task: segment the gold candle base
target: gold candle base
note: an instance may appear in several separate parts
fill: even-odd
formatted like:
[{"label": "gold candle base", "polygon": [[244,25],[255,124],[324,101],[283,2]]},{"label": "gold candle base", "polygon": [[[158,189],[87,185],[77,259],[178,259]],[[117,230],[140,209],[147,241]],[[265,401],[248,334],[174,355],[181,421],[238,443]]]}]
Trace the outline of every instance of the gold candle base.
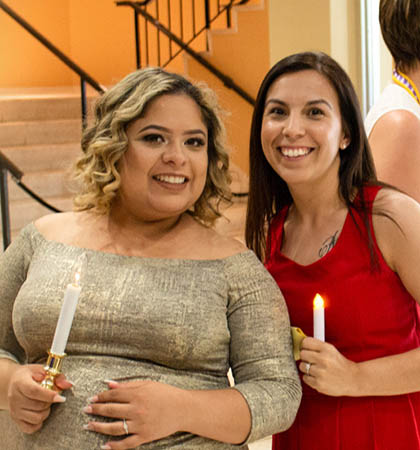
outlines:
[{"label": "gold candle base", "polygon": [[41,381],[41,386],[47,389],[52,390],[58,390],[55,384],[55,379],[61,372],[61,367],[63,359],[66,355],[65,353],[60,355],[51,353],[52,352],[48,351],[48,359],[46,365],[44,369],[46,372],[46,376],[42,382]]}]

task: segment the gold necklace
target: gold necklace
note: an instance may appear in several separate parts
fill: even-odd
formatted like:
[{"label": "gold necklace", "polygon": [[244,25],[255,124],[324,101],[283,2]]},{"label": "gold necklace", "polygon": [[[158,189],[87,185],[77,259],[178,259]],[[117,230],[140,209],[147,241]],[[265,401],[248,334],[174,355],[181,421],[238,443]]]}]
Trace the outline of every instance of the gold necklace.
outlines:
[{"label": "gold necklace", "polygon": [[408,92],[415,101],[420,105],[420,95],[418,90],[414,82],[405,74],[398,70],[394,69],[392,77],[393,81]]}]

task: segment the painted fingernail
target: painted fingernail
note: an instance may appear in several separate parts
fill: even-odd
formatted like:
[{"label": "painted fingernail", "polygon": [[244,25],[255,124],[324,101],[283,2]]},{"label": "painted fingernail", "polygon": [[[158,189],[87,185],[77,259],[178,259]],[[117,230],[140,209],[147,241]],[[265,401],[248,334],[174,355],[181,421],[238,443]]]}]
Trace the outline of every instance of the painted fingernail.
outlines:
[{"label": "painted fingernail", "polygon": [[115,383],[117,382],[111,379],[106,379],[104,380],[103,381],[103,382],[108,384],[109,383]]},{"label": "painted fingernail", "polygon": [[90,424],[89,422],[88,424],[84,424],[83,427],[83,429],[87,431],[91,431],[93,429]]},{"label": "painted fingernail", "polygon": [[74,388],[75,384],[73,381],[72,381],[68,379],[66,381],[72,385]]},{"label": "painted fingernail", "polygon": [[88,398],[87,401],[89,403],[96,403],[98,400],[98,396],[95,395],[95,396]]},{"label": "painted fingernail", "polygon": [[64,403],[66,401],[66,397],[62,396],[57,394],[53,399],[53,402],[56,403]]},{"label": "painted fingernail", "polygon": [[84,413],[88,413],[88,414],[92,413],[92,407],[89,405],[85,407],[84,406],[83,411]]},{"label": "painted fingernail", "polygon": [[106,445],[102,445],[100,448],[103,450],[111,450],[111,447],[109,445],[105,444]]}]

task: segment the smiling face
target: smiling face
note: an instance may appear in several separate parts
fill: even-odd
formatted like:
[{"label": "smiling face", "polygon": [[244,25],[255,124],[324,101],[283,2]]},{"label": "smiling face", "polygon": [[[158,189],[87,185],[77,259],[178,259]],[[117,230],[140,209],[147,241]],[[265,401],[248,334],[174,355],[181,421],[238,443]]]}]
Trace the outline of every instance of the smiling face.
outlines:
[{"label": "smiling face", "polygon": [[208,129],[203,121],[200,108],[193,99],[184,94],[165,94],[152,101],[146,108],[145,114],[140,118],[130,123],[127,128],[128,148],[121,159],[119,165],[121,180],[117,201],[129,214],[138,219],[148,221],[158,220],[177,217],[191,207],[201,195],[206,181],[208,162]]},{"label": "smiling face", "polygon": [[314,70],[303,70],[303,71],[284,74],[274,81],[267,92],[261,130],[261,141],[264,154],[267,160],[274,170],[290,187],[303,183],[338,183],[339,157],[339,148],[344,149],[350,143],[344,135],[338,97],[333,87],[325,77]]}]

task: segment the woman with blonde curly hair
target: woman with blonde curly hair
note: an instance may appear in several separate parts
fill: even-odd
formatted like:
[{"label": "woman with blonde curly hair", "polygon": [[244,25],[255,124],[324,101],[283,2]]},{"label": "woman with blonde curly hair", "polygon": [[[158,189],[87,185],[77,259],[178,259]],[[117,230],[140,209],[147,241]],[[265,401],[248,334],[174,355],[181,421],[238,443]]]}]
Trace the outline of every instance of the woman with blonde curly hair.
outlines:
[{"label": "woman with blonde curly hair", "polygon": [[[82,137],[83,154],[77,162],[75,174],[81,189],[75,198],[75,211],[47,216],[27,226],[0,259],[0,407],[8,412],[0,417],[0,428],[5,449],[113,449],[150,448],[214,449],[247,448],[246,442],[286,429],[293,421],[302,394],[292,355],[288,315],[280,290],[253,253],[237,241],[217,234],[210,226],[219,215],[219,202],[229,199],[228,156],[224,146],[224,129],[210,90],[197,87],[180,76],[150,67],[130,74],[101,97],[96,104],[94,122]],[[44,378],[45,352],[51,343],[69,271],[82,254],[87,259],[82,276],[82,288],[66,351],[62,374],[55,383],[63,395],[44,389],[39,383]],[[236,385],[229,385],[227,373],[230,366]]]}]

